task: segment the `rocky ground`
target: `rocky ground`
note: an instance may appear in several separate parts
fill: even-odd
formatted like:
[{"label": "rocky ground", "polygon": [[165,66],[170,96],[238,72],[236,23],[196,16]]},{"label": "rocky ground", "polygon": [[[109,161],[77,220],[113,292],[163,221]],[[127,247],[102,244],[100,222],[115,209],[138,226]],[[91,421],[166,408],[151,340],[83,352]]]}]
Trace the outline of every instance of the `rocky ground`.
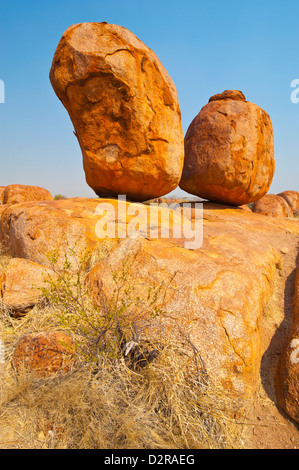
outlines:
[{"label": "rocky ground", "polygon": [[[115,272],[121,272],[124,260],[136,256],[133,267],[127,274],[127,283],[134,288],[134,295],[141,301],[148,293],[148,287],[153,284],[170,286],[163,301],[163,327],[166,333],[179,342],[183,334],[199,354],[210,376],[217,378],[224,392],[233,397],[230,406],[243,431],[242,440],[245,448],[297,448],[299,444],[298,422],[291,420],[296,414],[289,416],[278,406],[275,379],[278,359],[288,345],[290,332],[294,321],[294,287],[299,241],[299,222],[293,217],[275,217],[253,213],[248,207],[240,208],[205,202],[202,208],[193,201],[188,220],[202,228],[202,246],[186,248],[187,235],[176,237],[171,231],[170,238],[164,239],[149,231],[148,217],[150,209],[156,215],[160,209],[159,229],[164,228],[170,214],[172,227],[177,228],[182,221],[182,200],[175,211],[148,204],[137,204],[109,199],[105,200],[76,198],[65,200],[45,200],[1,205],[1,239],[12,257],[1,279],[1,300],[10,310],[15,318],[26,316],[40,299],[36,290],[29,286],[29,278],[36,284],[42,283],[40,271],[52,272],[46,252],[63,254],[71,245],[79,256],[84,247],[93,250],[94,256],[86,268],[86,284],[91,287],[93,301],[100,306],[103,296],[108,296],[115,289]],[[136,337],[127,339],[142,342],[145,334],[155,342],[158,322],[161,328],[161,318],[156,319],[144,308],[140,316],[131,311]],[[118,232],[108,239],[99,238],[99,224],[102,215],[98,209],[99,201],[110,208],[107,227],[112,229],[116,207],[123,209],[117,213]],[[120,238],[122,229],[130,227],[133,210],[140,209],[141,230],[137,238]],[[57,256],[57,269],[63,269],[63,256]],[[36,366],[39,354],[30,363]],[[63,238],[67,233],[68,239],[66,245]],[[285,396],[286,404],[292,397]],[[28,344],[23,351],[30,351]],[[292,380],[297,380],[293,373]]]},{"label": "rocky ground", "polygon": [[252,424],[246,429],[247,442],[246,446],[256,449],[299,449],[299,424],[291,419],[278,405],[275,390],[274,377],[278,358],[286,343],[292,325],[293,317],[294,282],[295,278],[296,260],[298,252],[298,241],[288,245],[288,253],[284,254],[282,269],[277,272],[274,294],[267,307],[263,320],[263,353],[257,399],[255,400],[250,418]]}]

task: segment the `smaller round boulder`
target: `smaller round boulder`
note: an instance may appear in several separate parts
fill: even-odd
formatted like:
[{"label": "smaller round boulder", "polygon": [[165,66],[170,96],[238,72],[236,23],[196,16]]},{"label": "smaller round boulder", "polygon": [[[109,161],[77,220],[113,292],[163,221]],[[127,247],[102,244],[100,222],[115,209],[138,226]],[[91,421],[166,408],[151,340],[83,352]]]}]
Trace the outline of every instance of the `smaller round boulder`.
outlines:
[{"label": "smaller round boulder", "polygon": [[36,186],[24,185],[13,184],[6,187],[4,191],[3,198],[3,204],[14,204],[31,201],[35,201],[54,200],[51,194],[48,190],[41,187]]},{"label": "smaller round boulder", "polygon": [[293,217],[292,211],[290,207],[284,198],[278,195],[271,194],[267,194],[259,200],[254,203],[252,207],[252,212],[258,213],[272,217]]},{"label": "smaller round boulder", "polygon": [[58,331],[51,331],[45,332],[34,333],[24,336],[18,343],[15,350],[12,361],[14,368],[18,371],[22,370],[22,369],[34,371],[39,377],[49,376],[57,372],[65,371],[69,370],[72,364],[72,358],[74,351],[74,345],[71,337],[65,333]]},{"label": "smaller round boulder", "polygon": [[204,106],[192,122],[189,127],[185,137],[185,158],[183,171],[180,183],[180,188],[192,194],[215,202],[239,206],[258,200],[268,191],[272,181],[275,169],[273,129],[270,117],[265,111],[255,104],[248,102],[242,92],[237,90],[227,90],[211,97],[208,104]]}]

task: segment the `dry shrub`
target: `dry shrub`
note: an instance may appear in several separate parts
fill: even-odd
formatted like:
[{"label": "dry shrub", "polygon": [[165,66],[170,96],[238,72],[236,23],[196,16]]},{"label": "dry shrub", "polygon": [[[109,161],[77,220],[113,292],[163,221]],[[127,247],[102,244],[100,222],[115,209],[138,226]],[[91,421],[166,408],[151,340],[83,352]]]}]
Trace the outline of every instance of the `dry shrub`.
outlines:
[{"label": "dry shrub", "polygon": [[167,340],[162,344],[157,357],[151,362],[136,367],[125,357],[112,358],[108,355],[102,359],[100,368],[95,368],[94,362],[83,362],[82,357],[71,372],[56,374],[47,378],[39,378],[25,369],[17,374],[11,367],[10,362],[16,342],[25,334],[58,328],[51,307],[36,310],[22,319],[2,318],[2,337],[5,341],[6,362],[0,368],[0,448],[136,449],[241,448],[243,443],[239,438],[242,426],[228,415],[231,402],[202,366],[200,357],[187,340],[179,345]]},{"label": "dry shrub", "polygon": [[240,431],[240,425],[226,415],[226,398],[221,390],[202,376],[202,381],[191,373],[192,365],[189,360],[182,361],[181,352],[176,351],[169,345],[154,362],[138,371],[130,370],[123,360],[110,361],[95,374],[93,369],[85,364],[68,373],[55,375],[49,378],[40,379],[25,370],[17,375],[9,368],[2,372],[0,414],[1,423],[0,444],[1,448],[9,447],[24,448],[146,449],[234,448],[242,445],[237,436]]},{"label": "dry shrub", "polygon": [[[48,294],[53,303],[36,306],[34,310],[21,319],[11,318],[9,312],[2,309],[0,336],[5,343],[5,363],[0,366],[0,448],[105,449],[183,449],[206,448],[242,448],[241,427],[230,415],[232,401],[206,370],[198,352],[189,339],[182,334],[179,342],[166,335],[161,337],[159,343],[143,340],[139,345],[132,341],[125,345],[126,354],[123,347],[115,347],[115,335],[103,333],[103,326],[107,324],[113,334],[122,320],[121,315],[126,313],[131,306],[126,285],[126,271],[116,276],[121,288],[115,291],[117,302],[109,304],[109,309],[100,320],[98,310],[92,311],[89,303],[82,303],[82,288],[79,277],[75,277],[76,285],[71,289],[71,277],[67,272],[56,285],[50,284]],[[82,339],[83,349],[78,348],[78,360],[70,372],[56,374],[46,378],[39,378],[32,372],[24,370],[16,373],[11,366],[11,358],[18,340],[27,333],[62,329],[73,334],[78,344]],[[151,292],[153,313],[163,320],[163,312],[155,302],[163,290],[159,286]],[[94,348],[95,335],[90,337],[90,333],[100,335],[103,348]],[[145,350],[157,352],[152,356],[145,354]],[[86,353],[86,346],[91,347],[91,355]]]}]

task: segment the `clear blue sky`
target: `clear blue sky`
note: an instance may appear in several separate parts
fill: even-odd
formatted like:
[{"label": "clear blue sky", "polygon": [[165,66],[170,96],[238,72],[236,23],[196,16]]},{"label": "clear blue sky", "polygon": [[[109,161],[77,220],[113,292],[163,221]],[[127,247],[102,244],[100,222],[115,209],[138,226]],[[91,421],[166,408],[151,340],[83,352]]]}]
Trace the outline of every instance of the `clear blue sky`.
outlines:
[{"label": "clear blue sky", "polygon": [[[273,123],[275,144],[276,171],[270,191],[274,193],[289,189],[299,190],[299,105],[291,102],[291,81],[299,77],[298,45],[299,41],[299,0],[282,1],[254,0],[244,2],[228,0],[184,0],[83,0],[0,1],[0,77],[5,83],[5,103],[0,105],[0,186],[16,183],[42,186],[50,190],[53,195],[60,193],[70,196],[82,196],[93,197],[94,193],[85,182],[81,153],[68,114],[53,91],[48,77],[54,52],[63,33],[70,25],[81,22],[105,21],[123,26],[129,29],[158,55],[177,87],[180,103],[184,134],[193,119],[207,102],[210,96],[226,89],[239,89],[243,91],[247,99],[259,105],[269,113]],[[178,189],[175,194],[186,195]]]}]

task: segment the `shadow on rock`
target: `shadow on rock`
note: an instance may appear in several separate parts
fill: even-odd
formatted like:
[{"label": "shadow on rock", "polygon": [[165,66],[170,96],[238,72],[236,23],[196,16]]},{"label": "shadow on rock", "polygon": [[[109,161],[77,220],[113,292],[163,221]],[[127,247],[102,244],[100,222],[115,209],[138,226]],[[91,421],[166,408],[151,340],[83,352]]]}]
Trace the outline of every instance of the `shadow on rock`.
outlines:
[{"label": "shadow on rock", "polygon": [[276,330],[267,349],[262,356],[260,372],[262,385],[267,395],[275,405],[280,414],[286,419],[290,420],[295,426],[298,431],[299,429],[299,424],[290,418],[279,406],[277,400],[275,388],[275,376],[278,360],[282,352],[287,344],[293,321],[294,293],[294,283],[296,272],[295,268],[286,279],[284,291],[284,319]]}]

